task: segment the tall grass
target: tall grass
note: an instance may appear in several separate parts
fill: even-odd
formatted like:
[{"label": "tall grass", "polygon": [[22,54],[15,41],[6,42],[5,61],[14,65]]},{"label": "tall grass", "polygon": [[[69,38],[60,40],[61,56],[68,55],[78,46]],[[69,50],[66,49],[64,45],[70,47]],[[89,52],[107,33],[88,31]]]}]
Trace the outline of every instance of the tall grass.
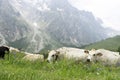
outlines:
[{"label": "tall grass", "polygon": [[71,60],[72,61],[65,60],[59,61],[55,63],[50,63],[38,61],[33,62],[22,60],[23,54],[20,53],[16,55],[16,57],[12,54],[11,53],[9,60],[6,55],[6,57],[5,60],[0,60],[0,80],[120,80],[120,76],[119,78],[120,72],[120,68],[118,67],[106,67],[99,64],[93,64],[77,63]]}]

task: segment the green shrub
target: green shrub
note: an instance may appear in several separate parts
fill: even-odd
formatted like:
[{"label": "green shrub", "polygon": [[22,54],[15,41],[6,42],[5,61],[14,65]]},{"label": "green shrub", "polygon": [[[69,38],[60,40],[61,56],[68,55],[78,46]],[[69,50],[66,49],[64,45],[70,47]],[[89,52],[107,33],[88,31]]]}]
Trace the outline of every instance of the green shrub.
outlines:
[{"label": "green shrub", "polygon": [[119,55],[120,53],[120,47],[119,45],[118,49]]}]

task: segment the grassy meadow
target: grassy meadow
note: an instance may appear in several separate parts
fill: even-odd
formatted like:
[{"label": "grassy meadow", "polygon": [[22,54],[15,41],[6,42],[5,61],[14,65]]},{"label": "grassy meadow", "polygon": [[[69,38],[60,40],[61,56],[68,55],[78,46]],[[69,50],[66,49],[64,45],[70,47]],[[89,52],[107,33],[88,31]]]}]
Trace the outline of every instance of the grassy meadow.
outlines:
[{"label": "grassy meadow", "polygon": [[117,36],[103,40],[99,42],[98,42],[85,46],[86,49],[92,49],[93,48],[98,49],[102,48],[114,51],[117,51],[118,49],[119,46],[120,48],[120,36]]},{"label": "grassy meadow", "polygon": [[85,64],[71,61],[63,60],[64,61],[59,61],[55,63],[51,63],[43,62],[38,60],[38,61],[33,62],[22,60],[22,57],[25,55],[21,53],[19,53],[16,55],[10,54],[10,58],[8,58],[7,54],[5,60],[0,60],[0,80],[120,80],[120,68],[118,67],[106,67],[99,64]]}]

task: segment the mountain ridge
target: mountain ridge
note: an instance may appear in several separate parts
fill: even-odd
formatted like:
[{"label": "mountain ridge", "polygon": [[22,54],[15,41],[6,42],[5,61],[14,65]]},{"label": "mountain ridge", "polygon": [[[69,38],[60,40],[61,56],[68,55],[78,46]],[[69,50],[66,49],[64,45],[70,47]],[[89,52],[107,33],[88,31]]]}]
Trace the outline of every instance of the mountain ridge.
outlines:
[{"label": "mountain ridge", "polygon": [[[1,36],[1,45],[3,41],[4,42],[6,43],[3,43],[14,47],[22,48],[27,51],[30,52],[38,52],[43,49],[49,47],[49,49],[53,49],[58,48],[64,46],[70,46],[81,47],[81,46],[96,42],[109,37],[108,35],[107,35],[109,31],[106,31],[105,28],[103,28],[102,24],[97,20],[91,12],[83,11],[81,11],[74,7],[66,0],[60,0],[62,1],[56,0],[28,0],[9,0],[11,1],[5,0],[0,0],[1,4],[5,3],[4,4],[6,5],[1,5],[0,9],[3,14],[0,14],[2,16],[5,16],[5,13],[7,17],[1,17],[0,20],[0,21],[4,20],[0,25],[1,29],[0,32],[2,32],[0,36]],[[6,28],[8,33],[6,33]],[[3,23],[5,24],[7,25],[3,25]],[[3,7],[6,6],[8,7]]]}]

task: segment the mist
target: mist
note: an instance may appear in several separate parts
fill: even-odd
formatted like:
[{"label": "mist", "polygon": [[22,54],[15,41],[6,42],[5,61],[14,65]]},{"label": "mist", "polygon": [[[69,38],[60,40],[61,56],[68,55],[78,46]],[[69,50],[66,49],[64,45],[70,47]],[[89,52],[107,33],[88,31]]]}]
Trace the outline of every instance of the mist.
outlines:
[{"label": "mist", "polygon": [[120,0],[69,0],[70,3],[74,6],[80,10],[84,10],[92,12],[95,16],[101,18],[104,24],[103,23],[104,27],[108,27],[118,31],[120,31],[120,21],[119,23],[120,19],[120,9],[119,11],[120,4]]}]

